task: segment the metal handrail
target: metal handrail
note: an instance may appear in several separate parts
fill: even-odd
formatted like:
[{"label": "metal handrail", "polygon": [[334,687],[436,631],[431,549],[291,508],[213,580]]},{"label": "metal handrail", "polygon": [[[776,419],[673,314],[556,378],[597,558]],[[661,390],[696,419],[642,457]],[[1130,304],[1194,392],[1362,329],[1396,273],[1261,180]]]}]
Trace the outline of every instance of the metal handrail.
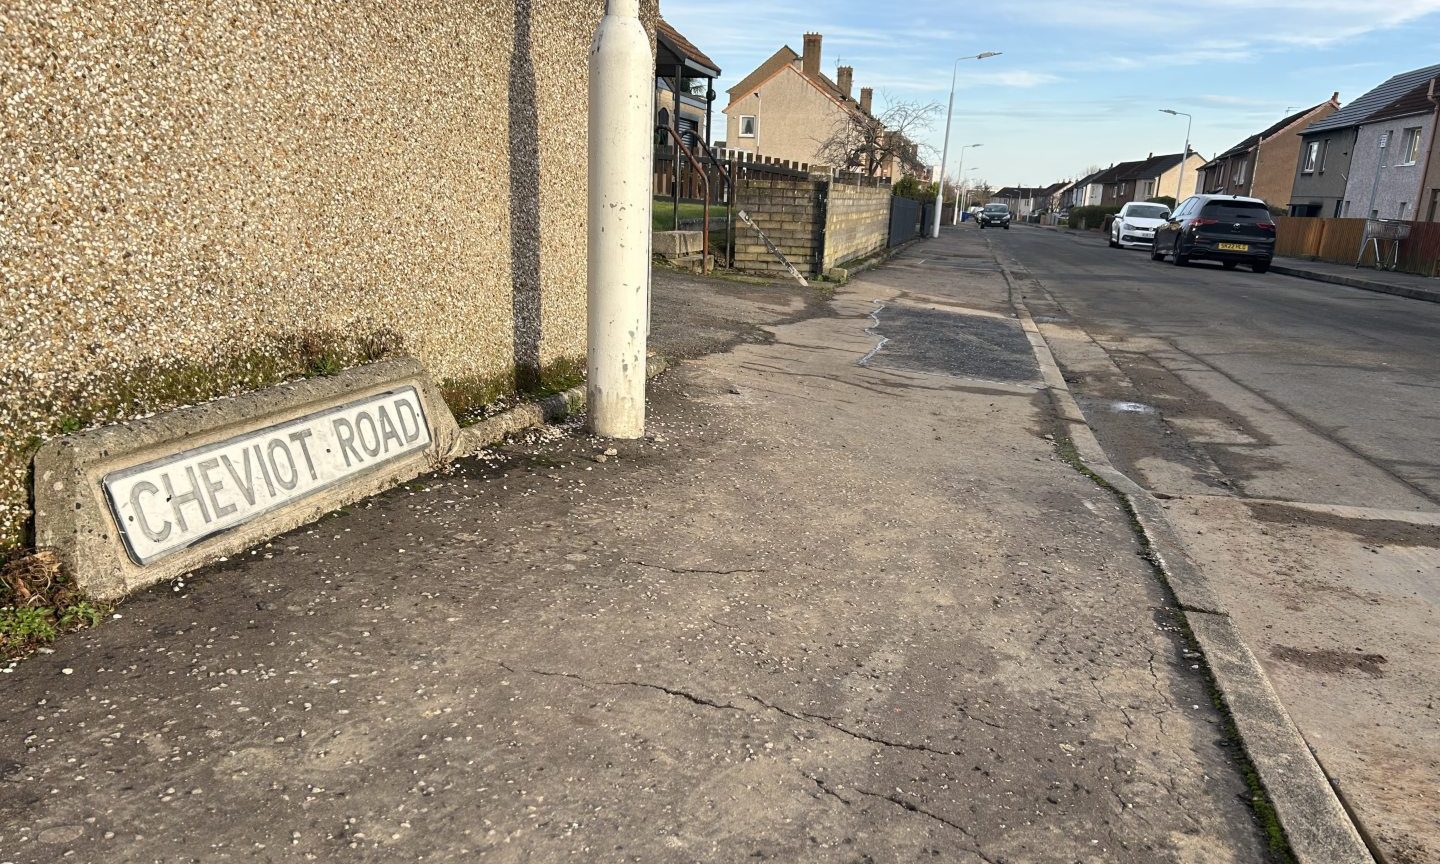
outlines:
[{"label": "metal handrail", "polygon": [[691,165],[699,172],[704,192],[703,198],[704,214],[704,230],[702,234],[702,253],[701,272],[706,273],[709,259],[709,218],[710,188],[709,179],[701,164],[685,144],[682,137],[672,126],[664,125],[657,125],[657,129],[664,130],[673,138],[677,151],[683,154]]}]

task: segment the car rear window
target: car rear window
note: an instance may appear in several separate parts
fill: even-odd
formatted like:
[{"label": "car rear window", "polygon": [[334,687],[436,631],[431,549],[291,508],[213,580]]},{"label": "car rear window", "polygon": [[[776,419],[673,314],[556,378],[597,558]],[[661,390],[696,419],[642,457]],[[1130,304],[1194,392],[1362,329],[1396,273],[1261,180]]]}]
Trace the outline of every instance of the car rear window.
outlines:
[{"label": "car rear window", "polygon": [[1206,218],[1211,218],[1223,221],[1237,222],[1242,221],[1270,221],[1270,215],[1268,209],[1262,204],[1257,202],[1235,201],[1214,201],[1205,205],[1200,215]]}]

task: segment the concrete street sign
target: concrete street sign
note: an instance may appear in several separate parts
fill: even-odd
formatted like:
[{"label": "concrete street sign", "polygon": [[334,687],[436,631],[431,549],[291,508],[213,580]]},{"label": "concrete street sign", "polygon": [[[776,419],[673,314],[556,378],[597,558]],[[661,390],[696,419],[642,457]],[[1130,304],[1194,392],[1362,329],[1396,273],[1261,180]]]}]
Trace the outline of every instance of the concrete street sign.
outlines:
[{"label": "concrete street sign", "polygon": [[239,435],[208,447],[191,449],[144,464],[107,474],[102,482],[113,515],[132,562],[144,565],[255,517],[300,500],[406,454],[426,447],[432,442],[417,389],[406,387],[357,402],[324,410],[290,422]]},{"label": "concrete street sign", "polygon": [[34,459],[36,546],[55,548],[67,572],[88,595],[108,600],[235,553],[432,469],[455,449],[460,430],[420,362],[407,359],[379,363],[68,436],[47,442]]}]

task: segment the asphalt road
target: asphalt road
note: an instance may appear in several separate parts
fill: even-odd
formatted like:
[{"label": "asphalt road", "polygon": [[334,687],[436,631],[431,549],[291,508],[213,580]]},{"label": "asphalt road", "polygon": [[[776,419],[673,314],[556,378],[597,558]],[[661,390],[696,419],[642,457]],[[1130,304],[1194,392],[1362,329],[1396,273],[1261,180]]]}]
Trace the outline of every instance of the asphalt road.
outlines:
[{"label": "asphalt road", "polygon": [[1110,250],[1100,236],[1027,227],[983,234],[994,252],[1015,272],[1014,283],[1056,356],[1073,392],[1112,462],[1159,498],[1303,735],[1384,861],[1440,862],[1440,707],[1440,392],[1440,305],[1275,275],[1151,262],[1146,250]]},{"label": "asphalt road", "polygon": [[[1261,275],[1202,262],[1184,268],[1152,262],[1144,250],[1110,250],[1099,237],[1018,226],[1014,231],[987,233],[999,252],[1033,273],[1060,307],[1052,316],[1078,325],[1105,348],[1153,406],[1196,428],[1180,461],[1200,471],[1199,482],[1227,484],[1247,496],[1370,507],[1427,510],[1440,507],[1440,306],[1273,274]],[[1133,467],[1153,446],[1127,444],[1114,428],[1110,440]],[[1153,477],[1154,487],[1165,491],[1166,478]]]}]

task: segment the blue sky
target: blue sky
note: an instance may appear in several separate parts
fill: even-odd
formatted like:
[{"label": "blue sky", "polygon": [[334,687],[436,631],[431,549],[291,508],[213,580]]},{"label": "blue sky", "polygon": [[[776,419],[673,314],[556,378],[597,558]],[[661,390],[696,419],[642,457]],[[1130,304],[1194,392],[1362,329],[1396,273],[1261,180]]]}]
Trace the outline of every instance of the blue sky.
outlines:
[{"label": "blue sky", "polygon": [[[855,67],[855,87],[874,86],[877,99],[946,103],[954,57],[1000,50],[1004,56],[960,63],[949,169],[953,175],[959,145],[980,142],[985,146],[965,151],[966,174],[996,185],[1040,185],[1081,174],[1087,167],[1182,150],[1186,119],[1158,113],[1161,107],[1194,114],[1192,147],[1209,157],[1297,109],[1324,101],[1337,89],[1346,103],[1395,73],[1440,63],[1440,0],[1205,0],[1193,3],[1094,2],[1090,0],[1004,0],[990,5],[946,0],[910,0],[890,6],[870,0],[811,0],[805,3],[661,0],[662,15],[723,68],[716,108],[716,137],[723,139],[725,92],[784,43],[800,52],[803,32],[823,33],[823,68],[833,77],[837,64]],[[943,113],[925,139],[938,151],[943,135]]]}]

